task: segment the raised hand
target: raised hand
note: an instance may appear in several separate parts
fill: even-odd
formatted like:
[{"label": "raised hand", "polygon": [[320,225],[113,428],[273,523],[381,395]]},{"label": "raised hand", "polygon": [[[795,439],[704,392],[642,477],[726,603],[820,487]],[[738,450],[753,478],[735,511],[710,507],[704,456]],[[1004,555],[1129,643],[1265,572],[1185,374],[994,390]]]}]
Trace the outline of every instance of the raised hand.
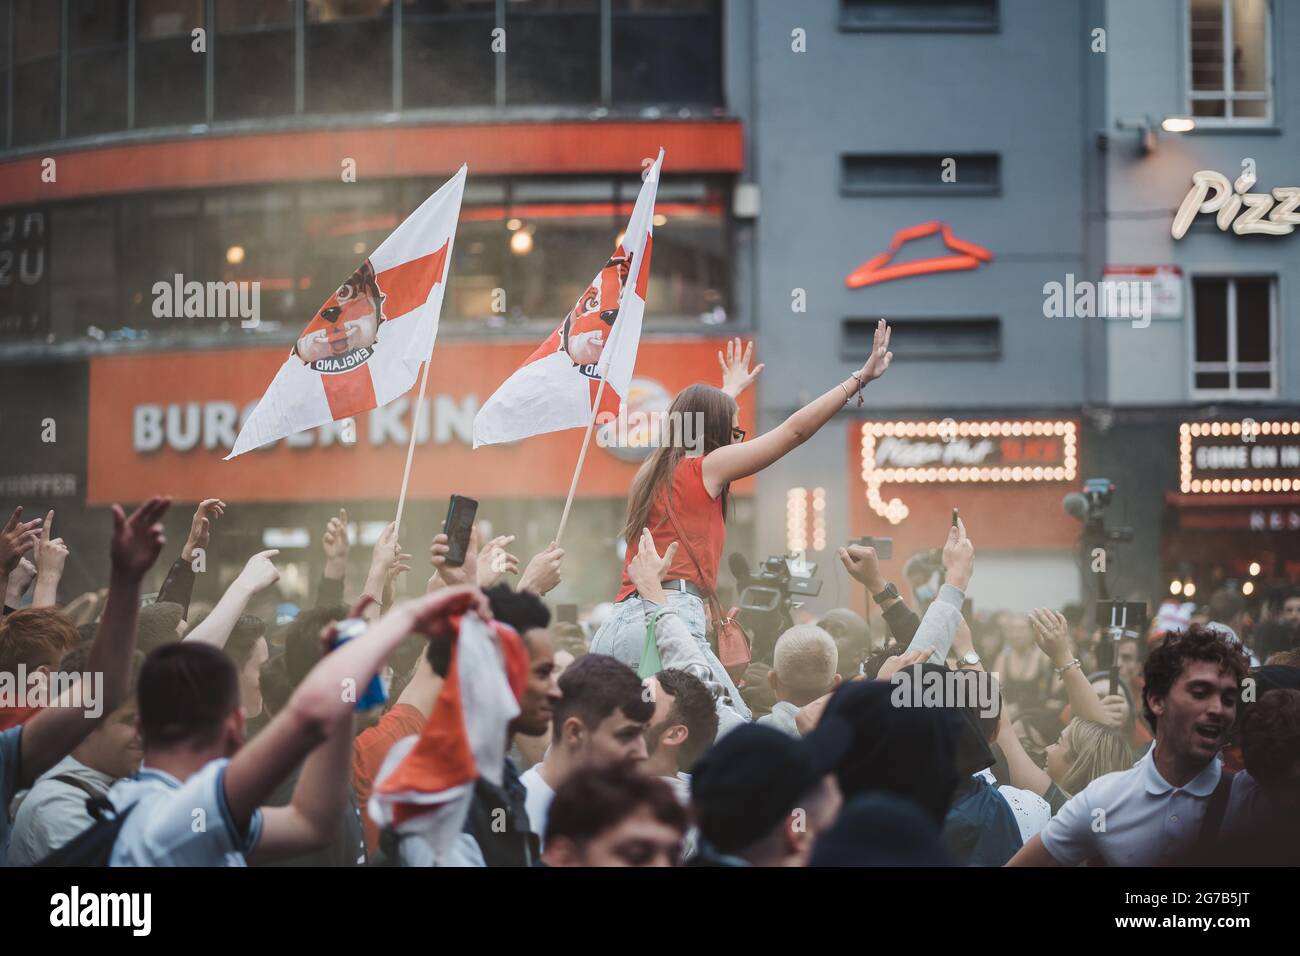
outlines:
[{"label": "raised hand", "polygon": [[11,607],[17,607],[37,576],[37,568],[32,562],[25,558],[21,558],[12,573],[8,574],[6,592],[2,595],[5,605]]},{"label": "raised hand", "polygon": [[861,379],[864,385],[882,376],[889,366],[892,360],[892,353],[889,348],[892,331],[884,319],[879,319],[873,338],[873,345],[871,354],[859,373]]},{"label": "raised hand", "polygon": [[44,520],[40,536],[35,547],[35,567],[38,575],[61,576],[69,551],[62,538],[50,538],[50,534],[54,513],[51,509]]},{"label": "raised hand", "polygon": [[341,580],[345,575],[350,545],[348,538],[348,517],[346,509],[340,509],[337,516],[330,519],[322,537],[322,544],[326,561],[324,577]]},{"label": "raised hand", "polygon": [[565,553],[554,541],[548,547],[534,556],[525,569],[519,583],[518,590],[526,590],[539,596],[543,596],[561,582],[561,566]]},{"label": "raised hand", "polygon": [[648,528],[643,528],[636,554],[629,564],[628,571],[629,580],[635,585],[639,594],[643,597],[659,603],[662,590],[661,582],[678,549],[678,542],[674,541],[668,545],[662,557],[658,554],[653,537]]},{"label": "raised hand", "polygon": [[761,363],[751,371],[749,367],[753,351],[753,339],[741,350],[741,338],[737,337],[727,342],[725,359],[722,350],[717,353],[722,372],[722,390],[735,398],[752,384],[765,366]]},{"label": "raised hand", "polygon": [[39,538],[43,519],[36,518],[26,522],[20,521],[23,510],[22,506],[18,506],[11,515],[0,534],[0,574],[8,574],[13,572],[23,554],[33,547]]},{"label": "raised hand", "polygon": [[1062,667],[1073,659],[1068,632],[1068,623],[1062,614],[1049,609],[1037,608],[1030,612],[1028,616],[1032,627],[1035,643],[1043,651],[1056,667]]},{"label": "raised hand", "polygon": [[493,585],[506,573],[517,574],[519,570],[519,559],[505,550],[515,539],[515,535],[501,535],[494,538],[483,546],[476,557],[476,579],[479,587],[485,589]]},{"label": "raised hand", "polygon": [[449,536],[445,533],[440,533],[433,538],[430,547],[430,561],[442,582],[447,586],[472,585],[477,584],[477,561],[479,549],[478,528],[474,527],[471,532],[463,564],[458,567],[447,566],[446,560],[450,550]]},{"label": "raised hand", "polygon": [[188,562],[192,560],[194,548],[206,549],[209,543],[211,521],[223,515],[226,507],[225,503],[215,497],[201,501],[192,518],[191,528],[185,545],[181,553],[181,558]]},{"label": "raised hand", "polygon": [[967,534],[962,520],[959,516],[956,527],[949,527],[947,540],[943,549],[943,564],[946,571],[946,581],[961,590],[966,591],[973,569],[974,547]]},{"label": "raised hand", "polygon": [[874,548],[856,545],[838,548],[837,553],[843,565],[851,577],[864,585],[872,595],[884,590],[885,583],[879,569],[878,557]]},{"label": "raised hand", "polygon": [[154,496],[142,504],[128,517],[120,506],[115,504],[112,509],[114,529],[110,547],[110,556],[112,573],[138,583],[156,560],[165,542],[165,536],[160,520],[172,504],[170,497]]},{"label": "raised hand", "polygon": [[1104,718],[1101,722],[1117,730],[1122,729],[1129,715],[1129,708],[1126,699],[1120,694],[1102,696],[1100,700]]},{"label": "raised hand", "polygon": [[278,549],[269,549],[255,554],[249,558],[236,580],[236,584],[247,588],[250,594],[255,594],[275,584],[279,579],[280,573],[271,560],[280,553]]},{"label": "raised hand", "polygon": [[430,637],[447,636],[450,632],[449,616],[462,614],[473,609],[484,621],[492,618],[490,603],[482,591],[474,587],[462,585],[445,588],[397,606],[393,612],[409,619],[409,631],[425,634]]},{"label": "raised hand", "polygon": [[890,680],[895,673],[923,662],[929,658],[932,652],[926,648],[911,651],[907,651],[902,654],[889,657],[882,664],[876,679],[881,680]]}]

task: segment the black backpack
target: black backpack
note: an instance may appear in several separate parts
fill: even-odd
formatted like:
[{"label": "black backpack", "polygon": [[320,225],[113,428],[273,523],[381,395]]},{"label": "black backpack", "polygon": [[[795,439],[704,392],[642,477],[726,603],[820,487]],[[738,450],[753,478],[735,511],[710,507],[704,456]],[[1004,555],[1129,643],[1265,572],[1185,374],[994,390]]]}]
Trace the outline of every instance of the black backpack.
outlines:
[{"label": "black backpack", "polygon": [[134,804],[119,813],[107,797],[85,782],[71,775],[58,775],[55,779],[81,789],[87,793],[86,807],[94,821],[90,827],[36,863],[36,867],[107,867],[117,838],[122,826],[134,808]]}]

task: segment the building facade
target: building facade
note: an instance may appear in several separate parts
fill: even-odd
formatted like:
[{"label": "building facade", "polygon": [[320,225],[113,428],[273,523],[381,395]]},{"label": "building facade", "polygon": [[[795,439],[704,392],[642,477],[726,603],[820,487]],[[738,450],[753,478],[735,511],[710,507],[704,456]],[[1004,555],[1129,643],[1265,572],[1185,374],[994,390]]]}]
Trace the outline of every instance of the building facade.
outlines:
[{"label": "building facade", "polygon": [[[892,537],[896,579],[907,557],[942,544],[954,506],[965,516],[980,554],[974,597],[984,609],[1078,601],[1096,581],[1077,561],[1081,525],[1061,503],[1091,477],[1115,482],[1106,526],[1131,531],[1107,553],[1110,593],[1143,596],[1300,574],[1300,442],[1294,208],[1300,17],[1278,0],[947,0],[726,0],[0,0],[0,348],[6,444],[19,452],[0,467],[0,506],[55,507],[82,536],[85,584],[102,575],[108,502],[152,494],[160,474],[187,503],[213,493],[247,503],[248,522],[229,526],[231,555],[256,551],[269,524],[306,592],[321,524],[343,502],[372,535],[390,510],[410,421],[403,402],[360,423],[354,444],[325,429],[229,464],[220,461],[239,416],[261,392],[289,342],[340,278],[464,161],[471,166],[413,485],[412,541],[435,532],[448,493],[479,493],[492,524],[520,534],[523,553],[553,537],[581,435],[571,433],[470,453],[467,426],[479,404],[566,312],[630,209],[643,160],[666,147],[639,391],[652,406],[692,380],[714,381],[721,338],[752,335],[767,369],[741,410],[747,431],[770,428],[863,363],[877,316],[894,324],[895,368],[804,446],[739,489],[727,547],[751,559],[799,549],[821,564],[821,608],[860,601],[833,559],[836,546],[861,535]],[[604,449],[590,461],[566,539],[585,574],[556,598],[589,606],[612,591],[620,556],[616,539],[635,458]],[[155,283],[258,281],[262,322],[246,330],[228,315],[158,316]],[[1178,239],[1173,226],[1201,170],[1273,200],[1260,233],[1230,210],[1193,214]],[[1208,185],[1201,203],[1238,201]]]}]

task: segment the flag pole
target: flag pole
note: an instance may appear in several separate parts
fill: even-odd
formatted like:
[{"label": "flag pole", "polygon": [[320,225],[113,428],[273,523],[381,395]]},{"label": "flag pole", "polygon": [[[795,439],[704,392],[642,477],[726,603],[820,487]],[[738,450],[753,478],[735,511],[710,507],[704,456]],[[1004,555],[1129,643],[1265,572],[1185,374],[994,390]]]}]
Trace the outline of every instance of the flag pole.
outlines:
[{"label": "flag pole", "polygon": [[432,348],[430,354],[425,360],[421,377],[420,390],[416,400],[412,421],[410,438],[406,457],[395,522],[395,532],[400,536],[400,529],[412,466],[413,456],[418,428],[420,423],[432,353]]},{"label": "flag pole", "polygon": [[554,542],[559,545],[563,535],[591,437],[599,410],[601,399],[606,383],[607,367],[601,378],[593,403],[591,416],[588,423],[564,508],[560,524]]}]

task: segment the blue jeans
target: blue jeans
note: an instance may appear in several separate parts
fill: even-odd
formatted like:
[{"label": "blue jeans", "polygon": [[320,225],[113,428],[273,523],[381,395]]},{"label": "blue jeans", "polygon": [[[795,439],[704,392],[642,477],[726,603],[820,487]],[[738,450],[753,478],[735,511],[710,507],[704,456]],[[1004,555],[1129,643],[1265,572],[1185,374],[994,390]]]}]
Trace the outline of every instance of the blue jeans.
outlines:
[{"label": "blue jeans", "polygon": [[[613,656],[635,670],[639,667],[645,645],[647,626],[643,601],[638,596],[632,596],[615,605],[613,613],[597,631],[590,644],[590,652]],[[752,715],[731,678],[709,645],[705,635],[706,619],[703,601],[694,595],[670,589],[667,593],[667,604],[686,624],[709,663],[715,681],[725,687],[731,699],[733,709],[747,720],[752,720]]]}]

